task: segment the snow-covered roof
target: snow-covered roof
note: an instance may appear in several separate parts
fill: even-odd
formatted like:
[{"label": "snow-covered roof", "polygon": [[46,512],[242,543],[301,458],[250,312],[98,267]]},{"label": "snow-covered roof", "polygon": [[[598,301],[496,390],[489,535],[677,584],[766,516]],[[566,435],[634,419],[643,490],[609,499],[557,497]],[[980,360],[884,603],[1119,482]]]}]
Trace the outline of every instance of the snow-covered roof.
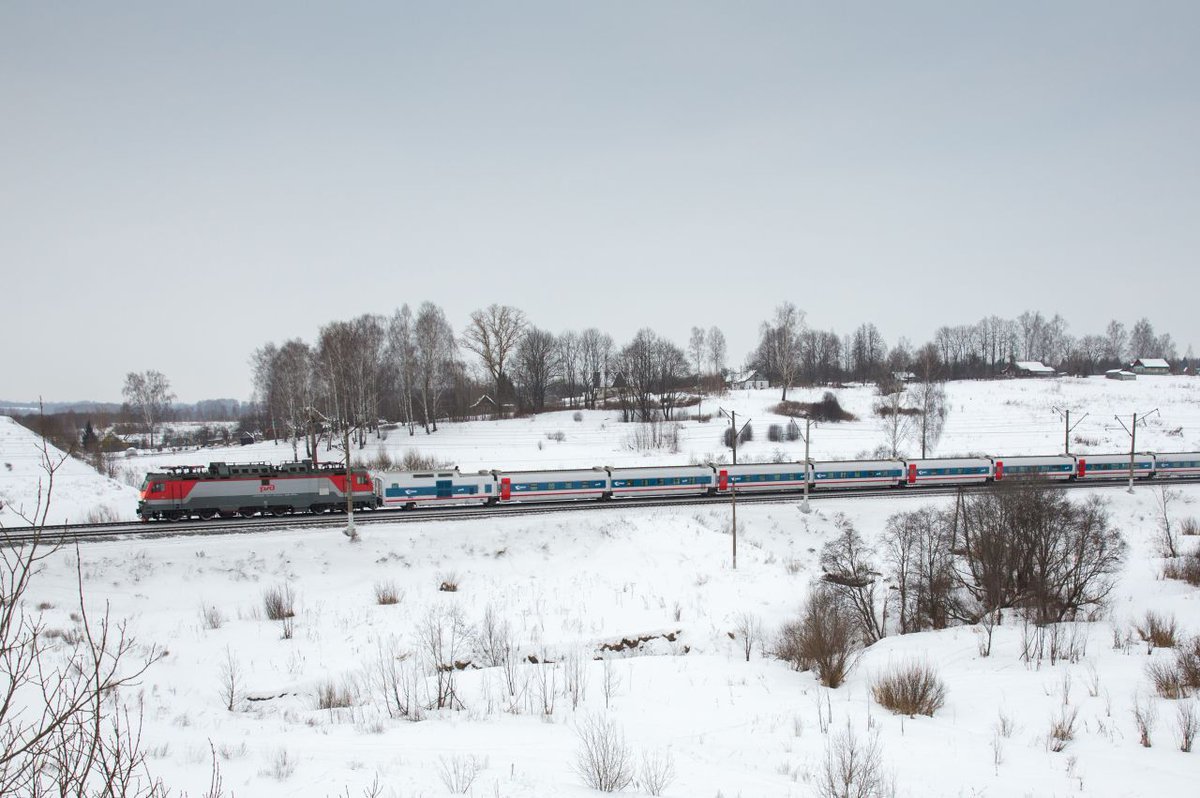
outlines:
[{"label": "snow-covered roof", "polygon": [[1170,368],[1169,364],[1165,359],[1159,358],[1139,358],[1135,363],[1148,368],[1159,368],[1168,369]]},{"label": "snow-covered roof", "polygon": [[1054,371],[1051,367],[1045,365],[1038,361],[1016,361],[1014,364],[1016,368],[1026,371],[1041,373],[1050,373]]}]

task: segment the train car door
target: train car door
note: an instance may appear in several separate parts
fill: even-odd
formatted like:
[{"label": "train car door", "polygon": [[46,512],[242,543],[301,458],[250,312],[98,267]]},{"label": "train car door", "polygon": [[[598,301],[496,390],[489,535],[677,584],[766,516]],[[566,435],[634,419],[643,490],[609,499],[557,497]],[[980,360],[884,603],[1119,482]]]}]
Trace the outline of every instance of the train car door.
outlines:
[{"label": "train car door", "polygon": [[501,480],[500,497],[501,500],[506,501],[510,500],[511,496],[511,479],[507,477],[503,477]]},{"label": "train car door", "polygon": [[453,480],[436,480],[436,498],[440,499],[451,498],[453,495]]},{"label": "train car door", "polygon": [[1077,478],[1084,478],[1086,474],[1086,460],[1081,458],[1077,459]]},{"label": "train car door", "polygon": [[909,463],[908,467],[907,482],[911,485],[916,483],[917,473],[917,468],[916,464]]},{"label": "train car door", "polygon": [[994,477],[995,481],[1002,481],[1004,474],[1004,465],[1003,461],[995,461],[995,475]]},{"label": "train car door", "polygon": [[718,489],[721,491],[727,490],[729,486],[729,475],[727,470],[723,469],[719,471]]}]

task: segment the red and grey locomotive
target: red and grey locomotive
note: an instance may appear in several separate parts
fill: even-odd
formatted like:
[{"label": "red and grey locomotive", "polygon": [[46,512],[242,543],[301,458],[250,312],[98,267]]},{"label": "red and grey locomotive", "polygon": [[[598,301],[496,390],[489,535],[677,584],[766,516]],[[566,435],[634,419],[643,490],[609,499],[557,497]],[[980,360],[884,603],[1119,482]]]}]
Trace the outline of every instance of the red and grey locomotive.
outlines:
[{"label": "red and grey locomotive", "polygon": [[205,466],[176,466],[148,474],[142,484],[137,512],[141,519],[184,520],[194,516],[205,520],[217,517],[251,516],[257,514],[278,516],[291,512],[325,512],[345,509],[348,490],[355,509],[373,509],[377,504],[371,477],[365,469],[351,469],[349,480],[345,465],[333,463],[314,464],[310,460],[273,465],[265,463],[233,464],[215,462]]}]

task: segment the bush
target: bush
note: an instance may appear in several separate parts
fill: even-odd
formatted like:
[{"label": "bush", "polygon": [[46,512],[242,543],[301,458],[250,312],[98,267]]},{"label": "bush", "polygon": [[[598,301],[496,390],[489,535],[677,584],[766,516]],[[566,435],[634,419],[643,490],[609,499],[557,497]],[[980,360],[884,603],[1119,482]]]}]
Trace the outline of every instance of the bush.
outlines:
[{"label": "bush", "polygon": [[1200,690],[1200,635],[1184,642],[1176,647],[1173,662],[1155,661],[1147,665],[1147,672],[1159,695],[1165,698],[1172,699],[1187,698],[1193,691]]},{"label": "bush", "polygon": [[836,688],[842,684],[853,665],[861,648],[861,639],[857,632],[855,620],[851,611],[834,591],[825,585],[817,585],[812,590],[800,618],[785,624],[779,635],[774,651],[774,656],[787,662],[796,670],[815,669],[820,682],[829,688]]},{"label": "bush", "polygon": [[623,735],[614,722],[599,716],[590,716],[583,719],[576,729],[580,747],[576,756],[575,769],[588,787],[603,792],[619,792],[633,781],[632,755]]},{"label": "bush", "polygon": [[919,714],[931,716],[945,704],[946,687],[931,665],[915,662],[895,667],[875,680],[871,688],[873,696],[878,703],[896,714],[902,714],[913,717]]},{"label": "bush", "polygon": [[580,411],[575,411],[572,416],[573,421],[578,422],[582,422],[583,418],[583,413]]},{"label": "bush", "polygon": [[1180,534],[1184,536],[1196,536],[1200,535],[1200,520],[1193,517],[1182,520],[1180,524]]},{"label": "bush", "polygon": [[377,605],[394,605],[400,602],[402,594],[394,582],[389,580],[374,583],[374,594]]},{"label": "bush", "polygon": [[783,440],[783,426],[778,424],[771,424],[768,429],[768,440],[771,442],[779,442]]},{"label": "bush", "polygon": [[1141,623],[1135,624],[1135,628],[1142,640],[1157,648],[1171,648],[1176,645],[1177,625],[1174,615],[1168,616],[1161,615],[1152,611],[1147,611]]},{"label": "bush", "polygon": [[1185,581],[1193,586],[1200,586],[1200,551],[1196,551],[1178,558],[1168,560],[1163,567],[1163,574],[1165,578],[1175,579]]},{"label": "bush", "polygon": [[818,422],[831,422],[852,421],[858,419],[855,415],[843,409],[835,394],[827,391],[821,401],[809,403],[788,401],[781,402],[773,407],[771,411],[779,415],[808,418]]},{"label": "bush", "polygon": [[326,679],[317,686],[316,697],[317,708],[323,710],[329,710],[337,708],[347,708],[353,706],[356,696],[356,691],[352,683],[348,681],[338,684],[331,679]]},{"label": "bush", "polygon": [[285,584],[267,589],[263,594],[264,608],[267,618],[271,620],[281,620],[294,617],[294,595],[290,584]]},{"label": "bush", "polygon": [[443,574],[439,578],[439,585],[438,590],[442,592],[457,592],[459,584],[459,578],[456,572],[448,572]]}]

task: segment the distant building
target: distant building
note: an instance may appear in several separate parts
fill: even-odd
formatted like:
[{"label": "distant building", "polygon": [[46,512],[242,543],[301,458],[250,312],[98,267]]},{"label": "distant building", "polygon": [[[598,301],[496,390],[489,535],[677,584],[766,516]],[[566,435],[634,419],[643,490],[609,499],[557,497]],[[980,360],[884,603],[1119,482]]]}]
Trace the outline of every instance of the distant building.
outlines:
[{"label": "distant building", "polygon": [[917,378],[913,372],[907,371],[896,371],[891,374],[893,381],[906,383],[915,381]]},{"label": "distant building", "polygon": [[1009,377],[1028,378],[1047,378],[1057,376],[1057,372],[1052,368],[1038,361],[1016,361],[1007,365],[1002,373]]},{"label": "distant building", "polygon": [[755,389],[765,389],[770,387],[770,382],[756,370],[749,371],[730,375],[729,387],[736,390]]},{"label": "distant building", "polygon": [[1119,380],[1121,381],[1136,380],[1137,375],[1135,373],[1121,369],[1114,369],[1104,372],[1107,379]]},{"label": "distant building", "polygon": [[1169,363],[1165,359],[1157,358],[1139,358],[1130,365],[1130,369],[1137,374],[1156,375],[1163,375],[1171,373],[1171,368]]},{"label": "distant building", "polygon": [[256,441],[255,435],[250,432],[244,430],[239,437],[239,442],[241,446],[253,445]]}]

